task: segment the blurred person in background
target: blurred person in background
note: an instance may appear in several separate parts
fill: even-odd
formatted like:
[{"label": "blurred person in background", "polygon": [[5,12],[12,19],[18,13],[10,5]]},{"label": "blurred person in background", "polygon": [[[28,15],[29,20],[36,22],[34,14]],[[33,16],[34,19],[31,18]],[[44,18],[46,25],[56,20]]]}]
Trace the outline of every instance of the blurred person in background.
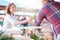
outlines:
[{"label": "blurred person in background", "polygon": [[[29,26],[28,25],[28,22],[25,23],[20,25],[23,25],[25,27]],[[28,19],[23,15],[23,19],[22,17],[21,21],[26,20]]]},{"label": "blurred person in background", "polygon": [[16,11],[16,5],[14,3],[10,3],[12,4],[9,4],[6,11],[7,11],[5,17],[4,16],[4,21],[2,30],[0,30],[0,34],[5,32],[7,28],[8,29],[9,29],[17,25],[26,23],[28,20],[19,21],[18,22],[14,16],[14,12]]}]

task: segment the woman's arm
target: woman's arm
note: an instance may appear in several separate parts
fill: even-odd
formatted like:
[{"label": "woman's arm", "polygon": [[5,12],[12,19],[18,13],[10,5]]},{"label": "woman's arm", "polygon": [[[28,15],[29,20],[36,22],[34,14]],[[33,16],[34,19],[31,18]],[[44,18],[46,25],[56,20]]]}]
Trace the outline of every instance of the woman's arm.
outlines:
[{"label": "woman's arm", "polygon": [[21,24],[23,24],[29,21],[27,20],[23,20],[25,21],[16,21],[14,24],[14,26]]},{"label": "woman's arm", "polygon": [[9,16],[6,17],[8,18],[6,18],[8,22],[14,26],[21,24],[23,24],[29,21],[29,19],[21,21],[18,21],[14,19]]}]

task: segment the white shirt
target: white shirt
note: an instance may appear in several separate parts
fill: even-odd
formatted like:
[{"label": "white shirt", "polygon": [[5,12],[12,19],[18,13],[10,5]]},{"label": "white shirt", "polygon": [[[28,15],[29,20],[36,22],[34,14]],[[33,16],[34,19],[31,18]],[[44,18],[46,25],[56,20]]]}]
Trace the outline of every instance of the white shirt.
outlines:
[{"label": "white shirt", "polygon": [[3,31],[4,31],[9,28],[9,29],[13,27],[16,20],[15,17],[8,14],[4,17],[3,29],[2,27]]}]

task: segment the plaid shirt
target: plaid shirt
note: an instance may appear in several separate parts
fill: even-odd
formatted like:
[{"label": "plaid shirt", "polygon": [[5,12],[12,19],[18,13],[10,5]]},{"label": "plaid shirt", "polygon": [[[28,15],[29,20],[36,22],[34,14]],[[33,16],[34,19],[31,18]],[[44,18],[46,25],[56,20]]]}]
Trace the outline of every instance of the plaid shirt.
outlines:
[{"label": "plaid shirt", "polygon": [[44,18],[48,20],[54,27],[55,32],[58,34],[60,33],[60,3],[58,2],[49,2],[51,3],[46,3],[43,8],[39,11],[37,23],[37,26],[40,26],[40,24]]}]

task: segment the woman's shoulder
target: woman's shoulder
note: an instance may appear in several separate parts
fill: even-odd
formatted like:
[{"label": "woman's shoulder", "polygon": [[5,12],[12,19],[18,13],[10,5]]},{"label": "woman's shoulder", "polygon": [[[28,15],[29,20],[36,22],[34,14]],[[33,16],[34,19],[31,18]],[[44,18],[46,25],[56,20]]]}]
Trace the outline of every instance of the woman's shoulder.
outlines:
[{"label": "woman's shoulder", "polygon": [[8,14],[6,14],[5,18],[10,18],[10,15]]}]

